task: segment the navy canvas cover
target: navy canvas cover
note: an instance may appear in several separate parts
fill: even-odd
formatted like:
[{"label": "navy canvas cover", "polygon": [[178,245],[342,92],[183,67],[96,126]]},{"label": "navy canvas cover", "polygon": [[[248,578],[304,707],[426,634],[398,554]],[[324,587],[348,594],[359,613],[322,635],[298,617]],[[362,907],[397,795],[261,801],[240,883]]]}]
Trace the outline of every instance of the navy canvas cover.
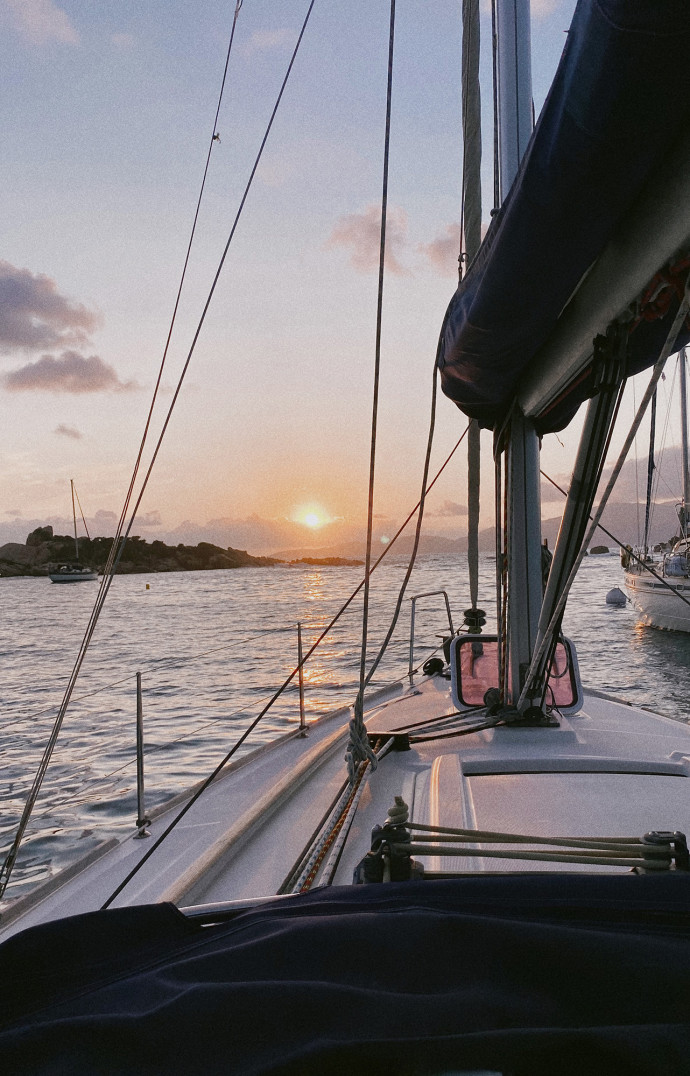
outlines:
[{"label": "navy canvas cover", "polygon": [[195,925],[169,905],[98,912],[27,930],[0,946],[0,1060],[7,1074],[276,1074],[378,1074],[408,1076],[479,1068],[522,1076],[631,1073],[690,1074],[690,875],[673,872],[659,876],[528,874],[331,888],[272,902],[207,928]]},{"label": "navy canvas cover", "polygon": [[[553,84],[513,186],[494,218],[481,248],[450,304],[441,333],[439,360],[443,390],[468,415],[490,429],[503,419],[523,374],[580,281],[628,213],[649,176],[690,121],[690,4],[685,0],[579,0]],[[628,369],[632,374],[656,362],[679,305],[677,297],[663,319],[642,322],[631,334]],[[588,378],[537,424],[542,433],[562,428],[593,389]],[[687,329],[678,337],[677,347],[688,341]]]}]

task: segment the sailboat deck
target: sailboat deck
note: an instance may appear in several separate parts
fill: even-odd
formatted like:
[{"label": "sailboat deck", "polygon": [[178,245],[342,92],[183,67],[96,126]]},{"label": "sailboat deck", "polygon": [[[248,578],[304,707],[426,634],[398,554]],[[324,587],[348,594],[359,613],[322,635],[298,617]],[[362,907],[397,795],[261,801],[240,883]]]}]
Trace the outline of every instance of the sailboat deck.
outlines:
[{"label": "sailboat deck", "polygon": [[[414,822],[549,837],[640,837],[649,830],[690,830],[690,730],[685,724],[586,692],[584,709],[553,728],[515,728],[500,726],[464,735],[412,744],[409,750],[391,750],[367,778],[333,882],[349,886],[355,868],[370,848],[372,827],[382,824],[396,796],[403,796]],[[208,789],[112,904],[116,906],[170,900],[182,906],[274,896],[303,849],[306,836],[317,828],[346,778],[344,757],[349,709],[329,715],[311,726],[306,739],[292,734],[242,760]],[[37,922],[99,908],[169,823],[180,803],[154,818],[149,840],[128,839],[110,848],[83,874],[76,867],[62,885],[59,877],[11,909],[3,924],[5,936]],[[427,677],[380,698],[365,717],[370,734],[383,734],[453,714],[448,680]],[[515,870],[515,860],[474,856],[420,856],[427,873]],[[522,860],[519,870],[583,869],[575,865]],[[621,870],[614,867],[594,866],[590,870]]]}]

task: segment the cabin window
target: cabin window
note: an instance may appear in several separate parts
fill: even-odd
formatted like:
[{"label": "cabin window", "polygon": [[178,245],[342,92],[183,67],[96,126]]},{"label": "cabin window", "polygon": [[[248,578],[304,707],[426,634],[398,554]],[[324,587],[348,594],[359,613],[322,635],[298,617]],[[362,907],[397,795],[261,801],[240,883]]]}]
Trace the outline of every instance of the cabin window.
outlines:
[{"label": "cabin window", "polygon": [[[463,635],[454,638],[451,648],[451,676],[454,704],[460,708],[482,706],[487,689],[498,687],[499,677],[498,644],[496,636],[479,636]],[[572,643],[568,640],[562,640],[557,645],[549,674],[546,706],[573,712],[581,707],[581,693],[577,663]]]}]

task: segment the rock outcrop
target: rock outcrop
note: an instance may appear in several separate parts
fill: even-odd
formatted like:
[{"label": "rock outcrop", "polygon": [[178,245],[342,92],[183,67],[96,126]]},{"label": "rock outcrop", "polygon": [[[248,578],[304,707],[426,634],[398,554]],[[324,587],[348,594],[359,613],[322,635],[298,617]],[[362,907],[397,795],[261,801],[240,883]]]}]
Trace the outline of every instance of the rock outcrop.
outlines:
[{"label": "rock outcrop", "polygon": [[[255,557],[244,551],[230,547],[226,549],[204,542],[194,546],[179,545],[170,547],[161,541],[149,542],[135,535],[127,540],[117,570],[118,574],[260,567],[271,566],[282,562],[269,557]],[[28,537],[26,544],[10,543],[0,547],[0,575],[4,577],[27,576],[45,576],[52,564],[75,561],[74,539],[70,536],[54,535],[51,526],[36,528]],[[79,561],[102,572],[107,561],[112,545],[112,538],[98,537],[93,539],[79,538]]]}]

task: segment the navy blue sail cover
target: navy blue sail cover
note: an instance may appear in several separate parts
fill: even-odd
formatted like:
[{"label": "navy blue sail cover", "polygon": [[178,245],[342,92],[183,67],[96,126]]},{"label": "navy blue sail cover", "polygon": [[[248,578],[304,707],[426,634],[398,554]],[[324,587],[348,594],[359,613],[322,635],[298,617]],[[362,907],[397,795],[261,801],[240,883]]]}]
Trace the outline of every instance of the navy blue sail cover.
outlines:
[{"label": "navy blue sail cover", "polygon": [[272,902],[217,925],[200,928],[169,904],[93,913],[30,929],[0,946],[0,1065],[7,1074],[142,1076],[221,1074],[327,1076],[417,1076],[480,1069],[526,1076],[574,1076],[629,1073],[686,1076],[690,1073],[690,875],[674,872],[660,876],[528,874],[331,888]]},{"label": "navy blue sail cover", "polygon": [[[502,207],[494,217],[482,247],[450,303],[441,334],[439,361],[443,390],[468,416],[477,418],[482,426],[494,429],[507,411],[522,376],[582,277],[620,225],[652,172],[690,120],[690,4],[685,0],[579,0],[557,73],[517,177]],[[676,294],[667,311],[657,320],[642,319],[629,338],[628,371],[634,373],[656,362],[679,305]],[[562,428],[591,392],[591,376],[537,424],[542,433]],[[680,347],[690,336],[685,328],[676,342]]]}]

